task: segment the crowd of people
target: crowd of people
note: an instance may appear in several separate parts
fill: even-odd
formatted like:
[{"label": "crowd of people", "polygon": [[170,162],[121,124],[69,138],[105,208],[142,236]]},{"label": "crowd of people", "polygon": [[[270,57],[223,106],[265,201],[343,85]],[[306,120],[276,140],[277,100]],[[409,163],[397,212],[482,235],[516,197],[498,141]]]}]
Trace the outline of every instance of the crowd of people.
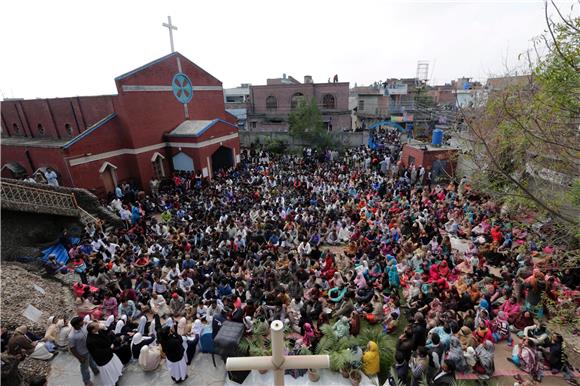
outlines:
[{"label": "crowd of people", "polygon": [[[404,383],[416,386],[424,376],[434,385],[449,385],[457,372],[477,374],[483,380],[494,374],[494,351],[498,344],[513,345],[512,363],[538,381],[544,370],[571,372],[564,358],[562,337],[546,330],[547,299],[560,303],[578,292],[578,268],[563,275],[547,263],[558,250],[542,241],[529,227],[515,222],[487,197],[472,191],[466,178],[436,186],[423,165],[402,166],[398,153],[386,145],[373,150],[365,147],[349,149],[342,155],[312,151],[308,157],[269,154],[255,149],[244,151],[241,164],[209,181],[193,174],[177,173],[167,185],[156,184],[150,195],[121,186],[109,204],[125,224],[107,232],[100,223],[87,227],[79,245],[68,245],[72,268],[79,279],[73,286],[77,315],[69,321],[61,317],[51,318],[46,337],[28,337],[18,329],[6,342],[6,350],[12,354],[33,354],[34,338],[50,350],[66,346],[79,361],[84,385],[91,385],[91,371],[113,386],[127,363],[136,360],[145,372],[157,369],[163,357],[173,382],[184,382],[206,326],[219,326],[225,319],[243,323],[247,334],[251,334],[255,321],[283,320],[301,339],[301,344],[314,350],[321,337],[321,325],[330,324],[338,338],[358,334],[362,323],[383,326],[384,334],[398,334],[393,368]],[[362,370],[371,377],[379,373],[377,344],[370,341],[362,358]],[[57,276],[62,268],[51,258],[46,270]]]}]

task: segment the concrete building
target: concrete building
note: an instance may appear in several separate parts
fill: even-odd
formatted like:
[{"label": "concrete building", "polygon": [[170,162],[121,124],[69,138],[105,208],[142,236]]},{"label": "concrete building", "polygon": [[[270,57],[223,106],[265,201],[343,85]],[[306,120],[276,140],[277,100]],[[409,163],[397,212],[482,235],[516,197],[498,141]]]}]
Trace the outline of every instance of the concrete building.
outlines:
[{"label": "concrete building", "polygon": [[86,188],[98,194],[110,192],[121,182],[132,182],[148,190],[150,180],[155,176],[161,178],[169,176],[173,170],[193,171],[210,177],[221,169],[235,165],[239,160],[239,140],[236,118],[225,111],[223,89],[220,81],[177,52],[165,56],[116,78],[117,95],[4,101],[1,107],[2,140],[1,149],[2,176],[13,177],[22,170],[29,175],[48,167],[56,171],[60,185]]},{"label": "concrete building", "polygon": [[247,112],[249,104],[250,90],[250,84],[241,84],[240,87],[224,89],[224,100],[226,111],[236,117],[238,127],[242,130],[246,129]]},{"label": "concrete building", "polygon": [[349,91],[349,82],[323,83],[314,83],[312,76],[305,76],[303,84],[291,76],[284,75],[280,78],[268,79],[266,85],[250,86],[250,97],[247,123],[249,131],[260,131],[287,132],[289,128],[288,119],[290,112],[298,106],[302,100],[308,101],[314,99],[321,111],[325,127],[330,131],[346,131],[351,129],[351,121],[348,103]]},{"label": "concrete building", "polygon": [[471,107],[482,103],[485,101],[486,91],[480,82],[471,80],[471,78],[463,77],[456,80],[457,81],[452,81],[453,92],[456,99],[456,107],[463,108]]},{"label": "concrete building", "polygon": [[386,120],[400,124],[405,130],[410,124],[411,128],[416,119],[417,113],[421,111],[415,100],[418,90],[417,85],[422,84],[414,78],[396,79],[392,78],[382,82],[376,82],[370,86],[356,87],[350,90],[349,102],[349,106],[352,111],[353,128],[363,130],[375,123]]},{"label": "concrete building", "polygon": [[432,181],[436,181],[440,178],[445,179],[455,176],[457,168],[458,148],[450,146],[444,144],[440,146],[434,146],[431,144],[414,140],[403,145],[401,160],[404,166],[407,167],[414,165],[418,168],[422,165],[427,171],[431,171],[431,175]]}]

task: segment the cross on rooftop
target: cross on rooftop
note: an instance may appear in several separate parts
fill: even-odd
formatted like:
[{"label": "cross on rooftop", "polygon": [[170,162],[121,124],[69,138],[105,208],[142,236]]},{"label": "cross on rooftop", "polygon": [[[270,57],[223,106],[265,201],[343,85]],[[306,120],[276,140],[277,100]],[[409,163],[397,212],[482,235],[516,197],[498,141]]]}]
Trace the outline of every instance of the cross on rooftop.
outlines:
[{"label": "cross on rooftop", "polygon": [[163,23],[162,26],[168,28],[169,32],[170,40],[171,51],[173,54],[174,50],[173,35],[173,30],[177,30],[177,26],[173,25],[172,24],[171,20],[171,16],[168,16],[168,23]]}]

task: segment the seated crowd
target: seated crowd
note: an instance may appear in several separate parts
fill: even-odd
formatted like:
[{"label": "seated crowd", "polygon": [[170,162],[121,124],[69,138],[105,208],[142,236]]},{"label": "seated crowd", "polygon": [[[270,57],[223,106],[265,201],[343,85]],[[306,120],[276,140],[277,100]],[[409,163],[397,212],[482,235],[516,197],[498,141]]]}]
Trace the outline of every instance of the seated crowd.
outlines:
[{"label": "seated crowd", "polygon": [[[471,190],[467,179],[442,185],[432,183],[430,172],[419,164],[405,168],[386,145],[374,150],[363,148],[350,149],[343,155],[310,152],[311,156],[276,155],[254,150],[244,152],[241,164],[209,181],[193,174],[175,174],[169,184],[156,185],[150,196],[128,186],[118,188],[108,205],[122,218],[124,224],[106,232],[102,223],[88,227],[78,245],[69,245],[70,267],[80,278],[73,286],[77,315],[70,320],[51,318],[45,337],[26,336],[26,326],[17,329],[1,348],[12,354],[35,355],[39,344],[46,348],[45,359],[58,347],[68,347],[80,363],[84,384],[91,385],[90,369],[114,385],[126,364],[136,360],[145,372],[155,370],[163,357],[175,383],[185,380],[204,329],[227,320],[243,323],[249,335],[255,321],[283,320],[302,340],[302,344],[314,350],[321,337],[321,325],[330,324],[337,338],[358,334],[362,324],[381,325],[385,334],[399,334],[393,367],[404,384],[418,385],[423,376],[436,385],[449,385],[456,372],[477,374],[482,379],[494,374],[494,352],[498,344],[513,346],[512,362],[539,381],[544,370],[570,373],[563,354],[563,337],[548,330],[545,323],[549,316],[546,301],[561,303],[577,297],[578,268],[561,273],[554,265],[554,256],[562,251],[546,244],[532,228],[514,221],[487,197]],[[363,357],[363,371],[372,377],[380,370],[370,362],[374,341]],[[49,258],[46,270],[57,276],[62,267]]]}]

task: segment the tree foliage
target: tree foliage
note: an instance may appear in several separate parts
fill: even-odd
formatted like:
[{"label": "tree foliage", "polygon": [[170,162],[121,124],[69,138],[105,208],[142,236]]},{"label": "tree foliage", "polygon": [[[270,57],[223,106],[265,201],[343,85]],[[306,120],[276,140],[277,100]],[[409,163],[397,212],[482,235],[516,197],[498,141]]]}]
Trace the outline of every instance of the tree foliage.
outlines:
[{"label": "tree foliage", "polygon": [[322,119],[322,116],[314,98],[309,101],[301,100],[299,105],[289,114],[289,124],[290,134],[295,138],[299,138],[314,148],[321,150],[333,149],[337,149],[341,147],[341,143],[334,138],[331,133],[325,130]]},{"label": "tree foliage", "polygon": [[463,112],[473,146],[473,160],[480,169],[473,178],[476,186],[509,202],[535,208],[569,227],[572,235],[577,234],[579,225],[579,212],[580,140],[580,74],[578,67],[580,56],[580,18],[564,17],[556,7],[560,20],[556,23],[548,15],[548,7],[546,2],[546,15],[547,31],[533,41],[533,49],[521,56],[528,66],[528,76],[515,78],[500,90],[490,90],[485,103]]}]

